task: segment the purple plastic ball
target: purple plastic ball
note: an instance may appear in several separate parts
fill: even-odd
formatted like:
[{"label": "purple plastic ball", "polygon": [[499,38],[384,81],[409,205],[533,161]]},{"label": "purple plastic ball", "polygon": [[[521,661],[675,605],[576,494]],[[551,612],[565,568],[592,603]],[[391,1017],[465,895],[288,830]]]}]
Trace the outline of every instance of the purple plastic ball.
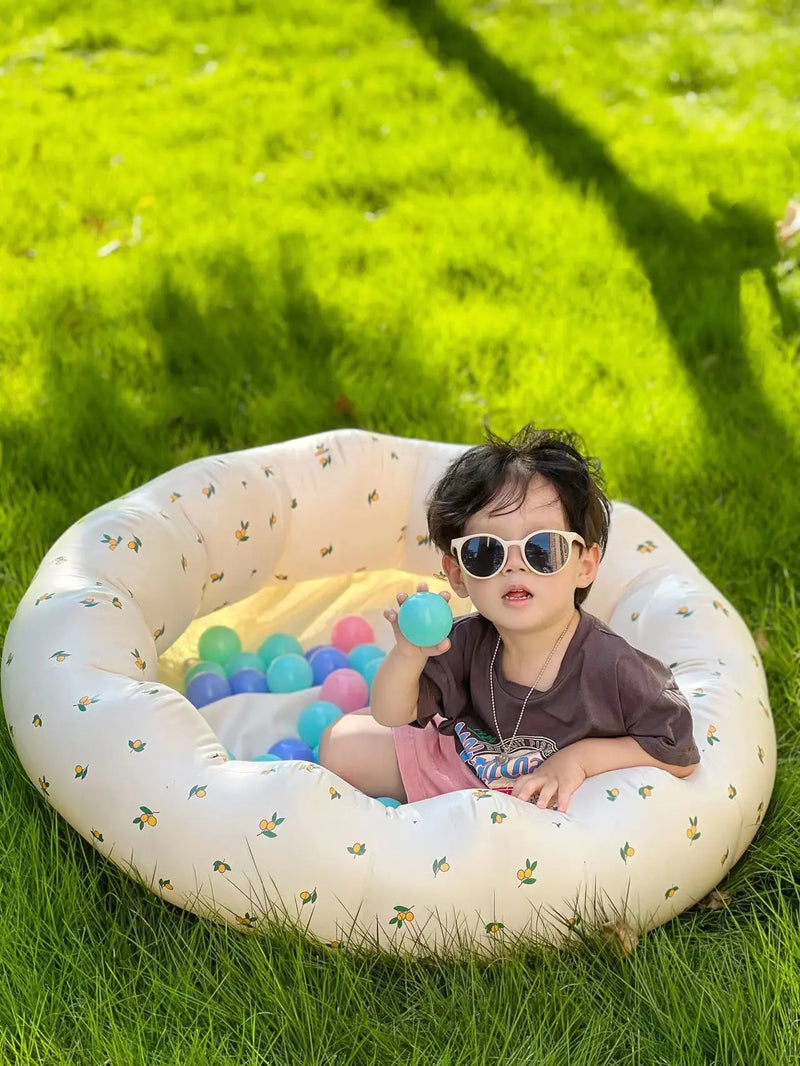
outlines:
[{"label": "purple plastic ball", "polygon": [[314,762],[312,748],[298,737],[287,737],[278,741],[268,749],[268,754],[277,755],[280,760],[296,760]]},{"label": "purple plastic ball", "polygon": [[260,671],[250,668],[244,668],[231,675],[229,682],[231,694],[248,693],[264,693],[269,691],[266,676]]},{"label": "purple plastic ball", "polygon": [[188,684],[186,690],[186,695],[190,702],[198,709],[208,704],[221,699],[231,694],[228,679],[213,673],[203,673],[195,676]]},{"label": "purple plastic ball", "polygon": [[319,649],[308,659],[312,668],[314,685],[321,685],[329,674],[336,670],[349,667],[350,663],[347,654],[335,647],[328,645]]}]

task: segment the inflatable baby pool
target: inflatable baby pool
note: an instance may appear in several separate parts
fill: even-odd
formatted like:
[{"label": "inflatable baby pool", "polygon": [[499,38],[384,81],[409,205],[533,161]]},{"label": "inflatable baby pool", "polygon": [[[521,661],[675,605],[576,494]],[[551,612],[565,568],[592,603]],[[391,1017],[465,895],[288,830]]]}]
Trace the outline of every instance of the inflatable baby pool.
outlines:
[{"label": "inflatable baby pool", "polygon": [[182,671],[209,621],[235,625],[249,648],[274,631],[291,631],[306,645],[327,642],[334,619],[358,611],[373,621],[384,648],[393,640],[382,613],[397,591],[427,579],[433,591],[446,586],[439,555],[428,541],[423,501],[429,488],[463,446],[343,430],[189,462],[93,511],[65,532],[45,556],[11,623],[2,656],[2,693],[6,719],[19,759],[42,795],[86,840],[121,869],[173,904],[249,931],[287,917],[323,943],[368,943],[410,951],[446,951],[463,945],[487,953],[520,935],[558,944],[583,924],[621,918],[639,933],[662,924],[706,895],[740,858],[762,821],[775,779],[776,745],[763,668],[752,638],[736,611],[660,527],[633,506],[614,503],[607,552],[585,607],[638,647],[670,664],[692,707],[701,764],[688,780],[648,766],[611,772],[587,779],[562,815],[478,787],[391,810],[313,763],[250,761],[289,731],[315,692],[233,696],[197,711],[180,692]]}]

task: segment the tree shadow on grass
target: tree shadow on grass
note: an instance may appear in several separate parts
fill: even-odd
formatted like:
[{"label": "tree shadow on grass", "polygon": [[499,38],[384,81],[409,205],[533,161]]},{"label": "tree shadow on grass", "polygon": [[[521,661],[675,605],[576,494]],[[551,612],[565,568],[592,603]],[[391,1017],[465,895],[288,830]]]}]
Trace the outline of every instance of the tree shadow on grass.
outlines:
[{"label": "tree shadow on grass", "polygon": [[[130,312],[103,292],[69,284],[32,307],[40,340],[41,397],[22,415],[6,419],[2,442],[7,462],[0,469],[0,491],[11,518],[0,526],[0,578],[7,577],[5,607],[21,595],[39,558],[66,527],[95,507],[192,458],[363,424],[358,398],[362,397],[373,430],[425,436],[424,428],[441,422],[441,382],[431,369],[419,363],[412,325],[401,314],[386,330],[356,329],[317,297],[306,274],[307,251],[302,236],[281,239],[269,268],[256,268],[237,247],[194,267],[192,280],[182,274],[179,266],[166,266]],[[467,432],[466,416],[456,413],[449,429],[455,440]],[[383,381],[374,370],[387,367]]]},{"label": "tree shadow on grass", "polygon": [[523,132],[533,154],[544,153],[554,173],[584,196],[590,192],[604,203],[623,240],[636,256],[650,283],[653,301],[702,408],[707,431],[697,436],[710,442],[708,462],[724,464],[724,470],[750,473],[747,489],[762,510],[791,508],[796,529],[800,515],[800,499],[793,489],[793,465],[785,464],[771,477],[763,477],[765,447],[778,457],[795,455],[798,445],[773,412],[746,355],[739,290],[744,271],[760,270],[784,336],[799,330],[797,309],[781,297],[772,271],[778,259],[773,220],[752,208],[710,196],[711,212],[697,222],[678,204],[637,186],[617,165],[596,134],[538,89],[531,79],[516,72],[489,50],[477,35],[444,12],[436,0],[382,0],[385,7],[412,24],[421,40],[440,63],[461,66],[486,96],[494,100],[508,123]]}]

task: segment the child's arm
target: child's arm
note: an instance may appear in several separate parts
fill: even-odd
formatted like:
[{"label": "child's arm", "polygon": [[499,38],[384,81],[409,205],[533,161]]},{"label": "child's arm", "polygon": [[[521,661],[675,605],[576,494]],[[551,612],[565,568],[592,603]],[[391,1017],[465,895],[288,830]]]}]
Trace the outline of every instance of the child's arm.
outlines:
[{"label": "child's arm", "polygon": [[390,727],[405,725],[413,721],[417,716],[417,705],[419,697],[419,680],[427,660],[427,656],[419,656],[415,659],[401,653],[395,646],[381,662],[372,682],[371,699],[371,714],[379,724]]},{"label": "child's arm", "polygon": [[675,776],[681,778],[690,776],[697,767],[697,763],[686,766],[674,765],[659,761],[645,751],[633,736],[625,736],[610,738],[585,738],[567,747],[574,757],[578,759],[587,777],[611,770],[640,766],[651,766],[666,770]]},{"label": "child's arm", "polygon": [[[379,724],[389,727],[406,725],[416,719],[419,696],[419,681],[428,660],[431,656],[441,655],[451,647],[450,639],[446,638],[434,647],[420,647],[410,643],[399,630],[397,611],[388,608],[383,615],[392,624],[396,645],[381,662],[372,682],[370,709],[373,717]],[[402,605],[408,597],[404,592],[397,595],[398,607]],[[417,592],[426,592],[429,586],[423,582],[417,586]],[[449,592],[442,592],[442,596],[447,602],[450,597]]]},{"label": "child's arm", "polygon": [[609,738],[584,738],[557,751],[531,773],[520,777],[514,786],[513,795],[524,801],[536,802],[539,807],[555,806],[560,812],[566,811],[570,798],[586,778],[611,770],[642,766],[651,766],[666,770],[678,777],[686,777],[693,773],[697,765],[679,766],[663,763],[646,753],[632,736]]}]

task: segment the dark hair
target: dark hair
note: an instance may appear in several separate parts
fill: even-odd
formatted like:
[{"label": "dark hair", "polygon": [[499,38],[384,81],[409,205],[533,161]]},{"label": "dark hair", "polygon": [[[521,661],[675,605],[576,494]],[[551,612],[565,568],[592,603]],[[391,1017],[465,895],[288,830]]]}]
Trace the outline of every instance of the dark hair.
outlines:
[{"label": "dark hair", "polygon": [[[462,535],[468,519],[493,501],[497,501],[491,513],[500,514],[514,510],[523,503],[529,484],[536,475],[541,475],[553,485],[560,499],[569,529],[580,534],[589,546],[597,542],[603,555],[607,544],[610,510],[599,460],[584,455],[586,445],[578,435],[565,430],[539,429],[529,422],[508,441],[486,429],[486,443],[469,449],[452,462],[426,499],[429,538],[443,554],[450,554],[451,541]],[[575,589],[575,605],[582,603],[590,591],[589,587]]]}]

